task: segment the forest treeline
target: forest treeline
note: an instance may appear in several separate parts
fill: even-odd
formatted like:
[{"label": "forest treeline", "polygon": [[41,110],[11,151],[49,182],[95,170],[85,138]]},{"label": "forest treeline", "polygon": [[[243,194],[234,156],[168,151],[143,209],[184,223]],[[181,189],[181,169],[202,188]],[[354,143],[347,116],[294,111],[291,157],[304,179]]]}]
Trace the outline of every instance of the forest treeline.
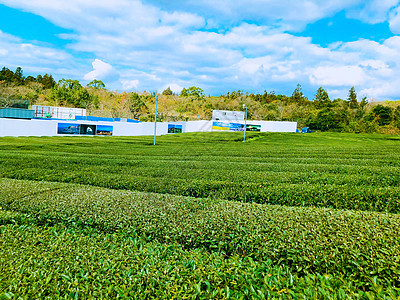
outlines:
[{"label": "forest treeline", "polygon": [[[313,99],[309,99],[304,95],[299,83],[290,96],[277,94],[272,91],[259,94],[249,93],[240,90],[217,96],[206,96],[202,89],[194,86],[183,89],[180,94],[175,94],[168,88],[158,94],[158,103],[159,121],[172,121],[206,119],[211,119],[212,110],[242,110],[243,104],[248,106],[248,119],[258,120],[285,121],[297,121],[299,128],[305,126],[309,127],[313,130],[325,131],[383,133],[400,134],[400,101],[368,102],[366,98],[359,99],[354,87],[350,88],[346,99],[331,99],[325,89],[321,86],[316,92]],[[0,107],[12,106],[19,100],[29,100],[29,104],[86,108],[89,115],[107,117],[133,118],[143,121],[154,121],[155,95],[147,92],[121,92],[108,90],[101,80],[93,80],[84,87],[79,81],[70,79],[62,79],[56,82],[50,74],[24,77],[22,68],[18,68],[14,71],[4,67],[0,72]]]}]

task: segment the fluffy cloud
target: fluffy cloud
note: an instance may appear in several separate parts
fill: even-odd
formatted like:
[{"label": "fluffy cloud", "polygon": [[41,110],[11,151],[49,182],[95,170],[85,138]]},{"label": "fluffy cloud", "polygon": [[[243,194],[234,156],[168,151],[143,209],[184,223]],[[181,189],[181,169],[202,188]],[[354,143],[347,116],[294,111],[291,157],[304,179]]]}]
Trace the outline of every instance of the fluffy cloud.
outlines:
[{"label": "fluffy cloud", "polygon": [[64,77],[77,76],[79,71],[77,73],[78,66],[73,57],[65,51],[56,49],[49,47],[40,46],[24,42],[20,38],[9,35],[0,31],[0,60],[5,67],[14,68],[21,66],[25,72],[35,74],[42,74],[47,73],[52,74],[60,78]]},{"label": "fluffy cloud", "polygon": [[[283,0],[251,0],[246,2],[229,0],[222,5],[218,2],[207,0],[199,1],[189,0],[184,3],[156,1],[120,0],[113,1],[99,0],[71,0],[67,2],[51,0],[0,0],[4,4],[40,15],[57,25],[70,29],[75,33],[61,36],[72,40],[65,51],[55,50],[50,47],[40,47],[9,36],[4,41],[0,35],[0,56],[9,65],[48,68],[48,72],[59,74],[68,73],[70,77],[88,80],[99,79],[111,82],[111,88],[147,90],[164,89],[169,85],[174,92],[180,92],[183,86],[199,85],[209,93],[221,93],[225,90],[239,89],[253,91],[262,91],[267,88],[287,87],[276,92],[287,93],[299,83],[311,90],[322,85],[336,95],[345,97],[349,88],[354,85],[372,97],[394,97],[400,88],[384,86],[391,78],[400,77],[400,38],[394,37],[380,43],[367,40],[360,40],[348,43],[339,42],[324,48],[313,44],[311,37],[299,37],[287,32],[301,31],[306,25],[344,10],[351,17],[374,23],[389,20],[392,31],[400,33],[400,11],[394,7],[399,3],[394,0],[335,0],[329,1],[309,0],[305,1]],[[68,51],[72,53],[90,53],[95,60],[83,60],[72,56]],[[254,24],[245,23],[245,19],[259,21]],[[59,70],[55,73],[51,68],[55,65]],[[9,54],[9,49],[15,49],[15,53]]]},{"label": "fluffy cloud", "polygon": [[96,79],[108,82],[112,82],[118,79],[120,77],[119,76],[116,70],[109,64],[102,61],[98,59],[94,59],[96,60],[92,63],[93,69],[94,70],[86,74],[83,78],[84,80],[91,81],[95,79]]},{"label": "fluffy cloud", "polygon": [[362,1],[359,6],[350,9],[347,16],[358,19],[371,24],[374,24],[386,21],[389,17],[392,11],[395,7],[399,5],[399,0],[371,0],[369,1]]},{"label": "fluffy cloud", "polygon": [[357,66],[338,66],[324,67],[320,66],[313,70],[310,76],[310,81],[312,84],[332,87],[339,86],[356,86],[365,83],[366,79],[366,75],[361,67]]},{"label": "fluffy cloud", "polygon": [[178,84],[174,83],[169,83],[171,84],[163,85],[165,86],[161,89],[163,90],[167,89],[169,87],[173,93],[180,93],[182,91],[183,87]]},{"label": "fluffy cloud", "polygon": [[135,89],[137,88],[139,84],[139,80],[121,80],[122,86],[124,90],[130,90]]}]

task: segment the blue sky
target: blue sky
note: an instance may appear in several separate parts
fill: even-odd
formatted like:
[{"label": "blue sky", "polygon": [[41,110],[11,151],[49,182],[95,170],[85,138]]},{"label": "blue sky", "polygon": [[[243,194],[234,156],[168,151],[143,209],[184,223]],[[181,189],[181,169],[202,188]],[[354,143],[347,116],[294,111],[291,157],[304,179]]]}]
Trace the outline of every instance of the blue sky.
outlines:
[{"label": "blue sky", "polygon": [[255,0],[241,1],[189,0],[185,1],[149,0],[68,0],[0,0],[0,65],[13,69],[21,65],[25,75],[52,74],[56,79],[67,78],[78,79],[84,84],[96,78],[104,81],[107,87],[114,90],[161,91],[169,86],[178,93],[182,87],[198,86],[204,89],[206,94],[217,95],[238,89],[251,92],[273,91],[290,95],[299,82],[305,93],[311,99],[320,85],[329,91],[331,98],[346,98],[350,87],[354,85],[360,98],[365,96],[372,100],[400,99],[400,2],[393,0],[337,0],[333,1],[307,0],[303,1],[287,0]]}]

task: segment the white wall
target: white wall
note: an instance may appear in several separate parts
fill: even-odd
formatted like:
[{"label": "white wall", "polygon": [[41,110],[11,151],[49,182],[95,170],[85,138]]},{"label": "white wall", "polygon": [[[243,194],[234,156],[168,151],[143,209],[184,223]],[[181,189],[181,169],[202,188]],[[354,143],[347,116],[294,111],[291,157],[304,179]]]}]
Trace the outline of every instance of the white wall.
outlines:
[{"label": "white wall", "polygon": [[[57,136],[58,123],[88,124],[99,125],[106,125],[113,126],[113,136],[145,136],[154,135],[154,123],[152,122],[135,123],[125,122],[106,122],[84,121],[70,121],[48,120],[33,120],[14,119],[0,118],[0,136]],[[182,125],[183,132],[212,132],[212,121],[206,121],[173,122],[157,122],[157,135],[163,135],[168,134],[168,124],[178,124]],[[296,132],[297,122],[261,121],[247,121],[248,124],[261,125],[261,132]],[[245,122],[236,122],[240,124]]]},{"label": "white wall", "polygon": [[107,124],[114,126],[113,136],[139,136],[143,135],[142,132],[142,124],[144,123],[139,123],[121,122],[117,122],[111,123],[111,122]]},{"label": "white wall", "polygon": [[269,121],[261,121],[261,131],[264,132],[296,132],[297,126],[297,122]]},{"label": "white wall", "polygon": [[57,123],[54,121],[34,120],[14,119],[0,118],[0,136],[4,137],[5,136],[57,136]]},{"label": "white wall", "polygon": [[199,121],[191,121],[185,122],[186,124],[186,131],[183,132],[208,132],[212,131],[212,121],[201,120]]}]

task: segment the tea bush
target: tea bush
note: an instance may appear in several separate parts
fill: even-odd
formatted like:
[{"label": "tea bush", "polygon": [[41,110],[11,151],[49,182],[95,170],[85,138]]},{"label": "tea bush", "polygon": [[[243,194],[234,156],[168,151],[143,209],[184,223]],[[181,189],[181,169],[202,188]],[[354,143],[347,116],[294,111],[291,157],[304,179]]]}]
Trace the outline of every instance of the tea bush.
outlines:
[{"label": "tea bush", "polygon": [[200,249],[184,249],[181,245],[172,243],[164,244],[149,242],[121,233],[111,234],[97,231],[92,228],[61,224],[38,226],[34,219],[23,214],[0,211],[0,299],[32,298],[49,299],[76,299],[105,298],[140,299],[157,298],[162,299],[185,298],[216,299],[241,299],[245,298],[260,299],[365,299],[374,297],[396,299],[400,294],[399,290],[391,287],[384,289],[376,277],[371,279],[372,291],[361,291],[350,281],[327,274],[309,274],[301,277],[282,264],[278,265],[273,264],[268,260],[261,262],[237,255],[228,258],[221,254]]},{"label": "tea bush", "polygon": [[[306,207],[291,207],[263,205],[222,200],[217,200],[116,190],[69,184],[23,181],[2,179],[1,205],[9,210],[25,213],[37,220],[38,224],[70,224],[93,228],[106,233],[120,232],[132,237],[141,237],[148,241],[167,243],[178,243],[185,249],[203,249],[230,257],[232,256],[249,257],[260,262],[268,260],[277,265],[283,264],[300,276],[308,274],[329,274],[343,277],[351,281],[359,288],[368,289],[371,285],[371,280],[376,277],[385,286],[398,286],[400,282],[400,241],[397,236],[400,225],[400,215],[395,214],[325,209]],[[20,191],[26,191],[23,196]]]},{"label": "tea bush", "polygon": [[31,138],[7,138],[0,140],[0,176],[8,178],[74,183],[112,188],[198,197],[293,206],[311,206],[344,209],[400,213],[400,160],[399,139],[391,136],[331,134],[307,135],[250,133],[248,143],[241,143],[239,134],[208,134],[189,134],[161,137],[156,147],[149,144],[146,138]]},{"label": "tea bush", "polygon": [[398,237],[400,225],[400,138],[393,136],[345,134],[275,134],[250,132],[245,144],[240,133],[202,133],[165,136],[158,138],[158,146],[153,147],[151,137],[104,137],[0,138],[0,299],[19,298],[217,298],[358,299],[398,299],[400,295],[400,241]]}]

